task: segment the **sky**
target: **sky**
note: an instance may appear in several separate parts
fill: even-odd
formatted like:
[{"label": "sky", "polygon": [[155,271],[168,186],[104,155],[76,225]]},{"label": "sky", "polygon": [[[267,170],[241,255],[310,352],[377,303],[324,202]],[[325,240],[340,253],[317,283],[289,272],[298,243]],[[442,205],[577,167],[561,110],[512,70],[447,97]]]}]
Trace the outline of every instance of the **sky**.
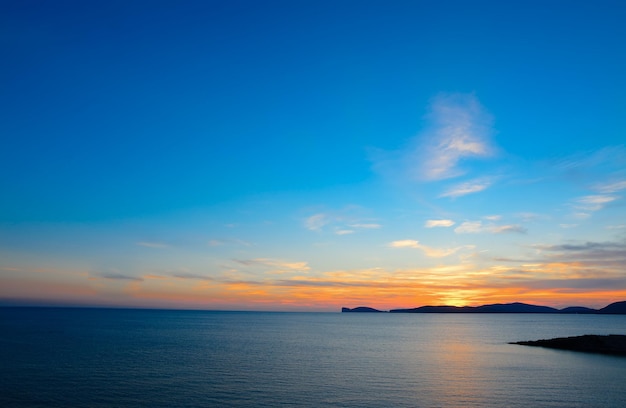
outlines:
[{"label": "sky", "polygon": [[517,301],[559,307],[575,305],[598,307],[626,299],[626,8],[624,1],[433,1],[303,0],[115,1],[54,1],[3,0],[0,5],[0,305],[42,305],[282,311],[337,311],[342,307],[370,306],[385,310],[426,305],[476,305]]}]

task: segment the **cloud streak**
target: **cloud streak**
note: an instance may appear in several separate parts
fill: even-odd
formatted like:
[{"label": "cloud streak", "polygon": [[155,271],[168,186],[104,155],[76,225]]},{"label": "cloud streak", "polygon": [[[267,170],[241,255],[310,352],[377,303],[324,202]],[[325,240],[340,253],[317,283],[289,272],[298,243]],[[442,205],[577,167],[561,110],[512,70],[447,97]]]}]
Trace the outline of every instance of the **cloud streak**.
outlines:
[{"label": "cloud streak", "polygon": [[446,219],[441,219],[437,220],[427,220],[425,224],[426,229],[427,228],[444,227],[450,227],[454,225],[455,223],[454,221]]},{"label": "cloud streak", "polygon": [[602,168],[609,171],[622,168],[626,161],[626,148],[623,144],[617,146],[609,146],[596,150],[581,152],[561,159],[554,163],[555,167],[562,171],[579,174],[582,173],[589,173],[589,169]]},{"label": "cloud streak", "polygon": [[370,229],[378,229],[382,227],[382,225],[381,224],[373,223],[358,223],[354,224],[350,224],[349,226],[353,228]]},{"label": "cloud streak", "polygon": [[[486,159],[496,156],[497,149],[492,141],[493,131],[493,120],[491,114],[484,108],[473,94],[452,93],[450,94],[441,94],[432,99],[428,109],[425,127],[400,150],[393,152],[371,149],[370,152],[375,170],[387,176],[392,183],[419,182],[435,182],[463,176],[471,170],[467,165],[471,160]],[[474,184],[473,189],[484,189],[489,186],[484,183],[480,187]],[[450,197],[455,193],[450,192]]]},{"label": "cloud streak", "polygon": [[373,221],[373,219],[362,215],[364,209],[355,205],[350,205],[342,209],[331,211],[319,212],[309,216],[304,219],[304,227],[310,231],[321,232],[332,230],[337,235],[345,235],[355,233],[361,230],[372,230],[382,228],[382,225]]},{"label": "cloud streak", "polygon": [[236,260],[234,261],[245,266],[259,266],[263,267],[276,269],[277,272],[298,271],[309,271],[310,269],[307,262],[290,262],[279,260],[267,258],[254,258],[256,259],[242,260]]},{"label": "cloud streak", "polygon": [[212,281],[215,279],[214,278],[207,276],[202,275],[189,272],[175,272],[171,274],[172,277],[182,279],[204,280],[208,281]]},{"label": "cloud streak", "polygon": [[610,194],[618,192],[626,189],[626,180],[619,181],[607,183],[597,184],[594,188],[597,192],[604,194]]},{"label": "cloud streak", "polygon": [[389,247],[396,248],[409,248],[418,249],[422,251],[427,257],[436,258],[441,258],[449,256],[457,252],[462,249],[466,248],[466,246],[444,249],[430,247],[419,243],[419,241],[413,240],[397,240],[399,241],[394,241],[388,244]]},{"label": "cloud streak", "polygon": [[433,100],[428,118],[431,123],[430,128],[422,136],[422,146],[414,157],[419,165],[417,169],[419,178],[428,181],[442,180],[457,177],[466,172],[459,165],[464,159],[473,158],[485,158],[494,155],[494,148],[491,143],[492,127],[492,117],[482,106],[474,95],[462,94],[439,95]]},{"label": "cloud streak", "polygon": [[482,221],[468,221],[464,222],[454,230],[458,234],[487,233],[497,234],[510,233],[518,233],[523,234],[527,233],[527,229],[521,225],[515,224],[496,225],[492,224],[483,224]]},{"label": "cloud streak", "polygon": [[453,187],[440,195],[439,197],[444,198],[442,197],[456,198],[470,194],[480,192],[485,190],[491,186],[491,182],[487,180],[483,179],[479,179],[470,181],[453,186]]},{"label": "cloud streak", "polygon": [[598,211],[605,207],[609,203],[619,198],[617,196],[609,195],[589,195],[577,199],[575,202],[574,207],[580,210],[593,212]]},{"label": "cloud streak", "polygon": [[331,221],[328,215],[323,213],[318,213],[313,215],[306,218],[304,223],[306,228],[312,231],[320,231],[323,227],[331,222]]},{"label": "cloud streak", "polygon": [[138,277],[124,274],[119,272],[106,272],[102,273],[99,273],[95,275],[91,275],[93,276],[110,280],[134,281],[143,281],[143,278]]},{"label": "cloud streak", "polygon": [[626,244],[617,242],[595,242],[589,241],[582,244],[572,244],[550,245],[535,245],[535,248],[545,251],[554,252],[568,252],[589,253],[599,251],[604,255],[606,251],[612,250],[610,251],[618,250],[620,254],[626,258]]},{"label": "cloud streak", "polygon": [[515,225],[511,224],[512,225],[507,225],[493,226],[488,228],[488,231],[494,233],[494,234],[511,233],[519,233],[523,234],[527,233],[527,229],[519,225]]}]

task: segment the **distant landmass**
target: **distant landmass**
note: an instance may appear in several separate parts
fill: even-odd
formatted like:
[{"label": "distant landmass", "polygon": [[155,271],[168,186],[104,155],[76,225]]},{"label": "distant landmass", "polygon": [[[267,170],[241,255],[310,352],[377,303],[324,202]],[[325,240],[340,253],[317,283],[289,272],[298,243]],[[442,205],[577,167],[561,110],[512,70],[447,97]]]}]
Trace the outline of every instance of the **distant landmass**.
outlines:
[{"label": "distant landmass", "polygon": [[[456,307],[458,306],[425,306],[408,309],[395,309],[389,310],[389,313],[536,313],[571,314],[626,314],[626,301],[612,303],[605,307],[600,309],[595,309],[577,306],[569,307],[562,309],[558,309],[546,306],[533,305],[519,302],[503,304],[491,304],[474,307],[470,306]],[[380,310],[369,307],[362,306],[350,309],[352,308],[342,307],[342,313],[370,313],[385,312]]]},{"label": "distant landmass", "polygon": [[509,343],[513,344],[551,348],[565,350],[589,352],[618,355],[626,355],[626,335],[584,335],[580,336],[559,338],[538,340],[534,341],[524,341]]},{"label": "distant landmass", "polygon": [[381,313],[384,311],[379,310],[369,307],[358,307],[350,309],[351,308],[343,307],[342,309],[342,313],[347,313],[351,312],[358,313]]}]

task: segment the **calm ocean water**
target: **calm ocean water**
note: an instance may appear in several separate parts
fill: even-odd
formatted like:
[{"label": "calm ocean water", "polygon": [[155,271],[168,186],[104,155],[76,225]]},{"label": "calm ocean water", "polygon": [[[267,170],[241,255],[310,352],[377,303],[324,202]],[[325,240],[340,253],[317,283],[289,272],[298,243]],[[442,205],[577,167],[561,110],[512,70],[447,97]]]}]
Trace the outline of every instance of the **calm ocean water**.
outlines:
[{"label": "calm ocean water", "polygon": [[0,308],[0,406],[7,407],[321,407],[626,407],[626,358],[510,345],[506,342],[585,334],[626,334],[626,316],[552,315],[515,315],[377,314],[225,312],[30,308]]}]

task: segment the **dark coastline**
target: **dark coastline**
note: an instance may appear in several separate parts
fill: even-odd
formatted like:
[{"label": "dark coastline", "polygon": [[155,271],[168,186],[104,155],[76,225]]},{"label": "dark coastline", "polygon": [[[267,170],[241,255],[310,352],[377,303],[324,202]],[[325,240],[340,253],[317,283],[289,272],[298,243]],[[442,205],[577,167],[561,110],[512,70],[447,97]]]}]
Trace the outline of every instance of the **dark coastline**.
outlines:
[{"label": "dark coastline", "polygon": [[[515,303],[482,305],[477,307],[467,306],[460,307],[444,305],[445,306],[425,306],[408,309],[392,309],[387,313],[531,313],[554,314],[626,314],[626,301],[621,301],[610,304],[604,308],[598,309],[576,306],[559,309],[546,306],[534,305],[516,302]],[[361,313],[386,312],[369,307],[362,306],[350,309],[352,308],[342,307],[342,313]]]},{"label": "dark coastline", "polygon": [[605,354],[626,356],[626,335],[584,335],[582,336],[568,337],[538,340],[534,341],[527,341],[513,342],[508,344],[513,344],[540,347],[564,350],[597,353]]}]

